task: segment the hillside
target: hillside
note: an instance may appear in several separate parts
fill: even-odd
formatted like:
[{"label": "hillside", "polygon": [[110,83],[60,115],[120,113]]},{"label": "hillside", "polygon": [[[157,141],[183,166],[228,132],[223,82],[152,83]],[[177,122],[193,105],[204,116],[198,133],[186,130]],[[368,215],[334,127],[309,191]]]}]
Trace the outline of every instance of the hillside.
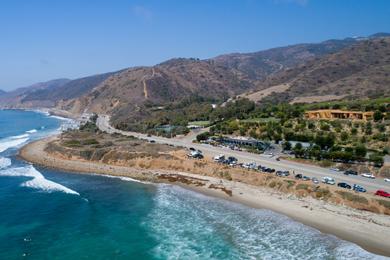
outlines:
[{"label": "hillside", "polygon": [[105,73],[82,78],[69,81],[64,84],[58,85],[54,87],[42,89],[29,93],[21,100],[22,103],[26,103],[31,102],[38,100],[44,101],[50,103],[54,106],[58,101],[63,100],[67,100],[83,96],[110,76],[115,73]]},{"label": "hillside", "polygon": [[160,116],[156,111],[159,108],[177,104],[188,98],[198,98],[216,102],[222,102],[236,95],[257,89],[266,78],[279,72],[285,68],[293,67],[305,62],[337,52],[359,41],[356,37],[340,40],[331,40],[315,44],[301,44],[252,53],[223,55],[209,60],[189,59],[173,59],[152,67],[143,67],[133,68],[114,74],[91,91],[82,97],[60,102],[60,107],[75,112],[87,111],[112,114],[114,124],[132,128],[132,125],[137,123],[146,118]]},{"label": "hillside", "polygon": [[[77,110],[93,100],[83,95],[90,95],[92,90],[114,74],[119,76],[105,83],[106,87],[111,89],[111,84],[121,78],[121,88],[129,87],[133,89],[136,82],[143,84],[145,78],[152,87],[156,84],[163,84],[162,87],[149,89],[150,101],[164,103],[173,101],[188,94],[200,91],[200,96],[205,96],[217,99],[226,98],[249,89],[256,89],[265,78],[286,68],[291,67],[314,58],[338,51],[358,41],[360,39],[350,38],[340,40],[333,40],[312,44],[301,44],[250,53],[222,55],[208,60],[200,61],[196,59],[173,59],[156,66],[153,68],[161,71],[156,78],[151,78],[151,67],[142,69],[134,68],[127,69],[127,74],[122,71],[92,76],[74,80],[58,86],[31,91],[26,91],[24,87],[23,95],[19,94],[8,100],[7,104],[19,107],[28,107],[38,104],[46,106],[53,106],[57,104],[69,106],[72,102],[78,105],[71,108]],[[228,84],[227,91],[219,89],[218,84]],[[126,81],[124,77],[128,77],[134,82]],[[109,97],[108,92],[101,97]],[[102,104],[102,108],[107,107],[107,104]],[[232,85],[237,85],[233,91]],[[217,86],[216,90],[209,88]],[[119,87],[115,83],[113,88]],[[219,76],[225,77],[222,81]],[[113,90],[113,93],[122,92]],[[126,94],[132,94],[128,90]],[[246,85],[243,89],[241,85]],[[135,97],[131,100],[140,98]],[[81,97],[81,100],[75,100]],[[115,96],[110,98],[114,100]]]},{"label": "hillside", "polygon": [[174,59],[152,67],[146,67],[132,68],[113,75],[99,85],[86,95],[80,98],[71,100],[60,104],[61,108],[77,112],[81,112],[85,110],[95,112],[112,114],[118,124],[127,121],[137,121],[141,118],[147,117],[153,111],[167,105],[179,102],[189,97],[198,97],[216,101],[222,101],[229,97],[248,90],[253,86],[252,82],[245,80],[245,77],[239,73],[234,73],[230,70],[224,67],[214,65],[212,62],[193,59]]},{"label": "hillside", "polygon": [[389,93],[389,39],[386,34],[378,34],[365,38],[348,38],[341,40],[333,40],[312,44],[299,44],[251,53],[228,54],[205,60],[181,58],[172,59],[151,67],[136,67],[114,72],[72,80],[63,80],[37,84],[28,88],[22,88],[4,95],[0,97],[0,107],[55,107],[76,113],[91,112],[110,114],[114,125],[126,129],[140,130],[162,124],[169,124],[173,118],[180,118],[185,113],[189,114],[197,112],[207,113],[211,103],[221,103],[238,95],[258,101],[263,99],[275,102],[287,101],[292,102],[312,102],[349,97],[371,97]]},{"label": "hillside", "polygon": [[[283,70],[267,78],[259,87],[259,91],[244,96],[248,97],[253,100],[258,101],[263,99],[271,101],[309,102],[322,101],[330,99],[351,98],[377,97],[390,94],[390,37],[383,37],[385,38],[372,39],[359,42],[338,52],[308,61],[295,67]],[[278,89],[282,86],[286,86],[280,91],[275,91],[266,95],[260,95],[266,90],[271,88]]]},{"label": "hillside", "polygon": [[212,59],[219,65],[242,72],[247,75],[250,79],[257,80],[263,80],[268,76],[287,68],[297,65],[312,59],[336,52],[357,42],[360,39],[352,38],[347,38],[340,40],[330,40],[319,43],[307,44],[300,44],[270,49],[268,50],[251,53],[241,53],[222,55]]},{"label": "hillside", "polygon": [[27,96],[37,91],[47,90],[58,87],[62,86],[70,81],[69,79],[57,79],[49,81],[34,84],[30,86],[22,87],[12,91],[4,93],[3,95],[0,95],[0,108],[22,108],[39,107],[48,106],[49,104],[44,100],[34,100],[27,102],[23,102],[23,99]]}]

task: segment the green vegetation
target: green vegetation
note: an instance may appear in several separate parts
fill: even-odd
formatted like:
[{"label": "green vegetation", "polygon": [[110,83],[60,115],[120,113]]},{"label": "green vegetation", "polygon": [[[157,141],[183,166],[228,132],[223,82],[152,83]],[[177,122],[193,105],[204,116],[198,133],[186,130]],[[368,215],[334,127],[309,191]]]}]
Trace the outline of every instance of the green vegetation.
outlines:
[{"label": "green vegetation", "polygon": [[288,183],[287,188],[288,189],[295,185],[296,182],[292,180],[283,180]]},{"label": "green vegetation", "polygon": [[63,142],[64,146],[69,147],[80,147],[82,146],[80,141],[78,140],[67,140]]},{"label": "green vegetation", "polygon": [[300,183],[302,184],[299,184],[296,186],[296,190],[308,190],[309,186],[310,185],[306,184]]},{"label": "green vegetation", "polygon": [[197,136],[196,138],[198,142],[207,140],[210,136],[210,133],[209,132],[206,132],[202,133],[198,135]]},{"label": "green vegetation", "polygon": [[[341,161],[345,162],[356,161],[369,161],[378,166],[383,165],[383,156],[387,151],[385,147],[389,147],[390,120],[388,120],[390,113],[390,98],[381,98],[383,99],[326,102],[313,104],[255,104],[249,100],[243,99],[228,103],[225,107],[217,108],[213,115],[218,119],[210,129],[210,135],[237,135],[250,137],[266,141],[273,141],[277,143],[283,141],[282,145],[284,150],[293,152],[297,158],[325,161]],[[304,117],[304,111],[315,109],[330,109],[337,109],[371,111],[376,111],[374,120],[366,122],[362,121],[341,120],[309,120]],[[300,143],[308,143],[305,147]],[[295,145],[291,145],[293,140]]]},{"label": "green vegetation", "polygon": [[203,127],[208,127],[210,125],[210,121],[206,120],[208,121],[193,121],[188,123],[188,125],[191,125]]}]

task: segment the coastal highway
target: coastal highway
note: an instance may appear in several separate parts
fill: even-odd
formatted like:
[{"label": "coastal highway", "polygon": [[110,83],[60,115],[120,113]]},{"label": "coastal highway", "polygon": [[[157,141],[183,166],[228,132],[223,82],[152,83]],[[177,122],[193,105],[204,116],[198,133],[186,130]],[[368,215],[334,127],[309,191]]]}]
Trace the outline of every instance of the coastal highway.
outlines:
[{"label": "coastal highway", "polygon": [[158,143],[166,144],[188,148],[192,147],[202,151],[204,155],[212,157],[221,154],[228,156],[234,156],[241,162],[254,162],[261,165],[279,170],[288,170],[291,172],[299,173],[311,177],[317,177],[321,182],[321,178],[326,176],[333,177],[336,182],[346,182],[351,185],[356,184],[361,185],[369,191],[374,192],[379,189],[388,191],[390,188],[390,183],[386,183],[383,179],[369,179],[359,176],[345,175],[341,172],[337,172],[329,169],[316,166],[283,160],[279,161],[266,155],[260,155],[241,151],[237,151],[227,148],[217,147],[205,144],[193,143],[195,136],[193,133],[184,137],[168,138],[153,136],[149,137],[145,134],[134,132],[124,131],[113,128],[109,123],[109,117],[104,115],[99,115],[97,121],[97,125],[99,129],[108,133],[118,133],[127,136],[132,136],[150,141],[152,140]]}]

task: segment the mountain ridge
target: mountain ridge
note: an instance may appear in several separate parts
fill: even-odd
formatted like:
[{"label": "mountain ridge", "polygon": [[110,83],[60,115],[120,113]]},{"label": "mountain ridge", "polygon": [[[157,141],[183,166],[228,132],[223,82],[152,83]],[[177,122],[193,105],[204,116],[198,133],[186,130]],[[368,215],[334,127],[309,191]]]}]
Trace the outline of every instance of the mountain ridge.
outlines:
[{"label": "mountain ridge", "polygon": [[[0,95],[0,106],[4,107],[29,108],[39,106],[60,108],[75,113],[93,112],[110,114],[117,125],[131,121],[135,123],[148,117],[153,117],[157,110],[179,105],[183,102],[205,102],[222,103],[237,96],[252,98],[251,94],[263,91],[257,101],[265,98],[274,102],[293,102],[295,98],[306,98],[325,95],[329,98],[353,96],[354,92],[348,84],[355,84],[357,89],[363,93],[363,97],[377,93],[388,93],[375,82],[384,81],[387,85],[387,60],[381,61],[382,67],[365,64],[364,60],[375,62],[375,59],[387,59],[387,42],[390,34],[380,33],[367,37],[351,37],[340,40],[329,40],[319,43],[306,43],[274,48],[252,53],[234,53],[203,60],[195,58],[174,58],[152,66],[143,66],[128,68],[123,70],[71,80],[49,87],[36,87],[14,91],[11,99]],[[369,46],[374,43],[364,55],[358,56],[362,61],[352,58],[358,54],[350,50],[354,48],[364,50],[365,45]],[[361,90],[375,83],[375,87],[372,94]],[[347,80],[345,84],[332,82],[343,79]],[[385,46],[377,45],[381,41],[386,42]],[[356,79],[365,78],[364,84]],[[312,81],[305,81],[305,77],[311,77]],[[336,73],[329,76],[328,70]],[[329,64],[338,63],[336,67]]]}]

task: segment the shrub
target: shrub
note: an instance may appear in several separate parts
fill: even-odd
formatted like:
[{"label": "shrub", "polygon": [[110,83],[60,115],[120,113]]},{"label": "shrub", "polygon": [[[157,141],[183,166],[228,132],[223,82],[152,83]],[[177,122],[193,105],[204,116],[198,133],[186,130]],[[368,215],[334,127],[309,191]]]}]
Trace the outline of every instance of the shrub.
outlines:
[{"label": "shrub", "polygon": [[81,142],[78,140],[74,140],[74,139],[72,140],[67,140],[63,142],[63,145],[69,147],[81,147]]},{"label": "shrub", "polygon": [[83,141],[82,142],[83,145],[90,145],[99,144],[99,143],[96,139],[92,138],[91,139],[87,139]]},{"label": "shrub", "polygon": [[287,185],[287,189],[291,188],[294,184],[295,185],[296,182],[292,180],[283,180],[288,183]]},{"label": "shrub", "polygon": [[388,209],[390,209],[390,201],[388,200],[382,200],[378,199],[377,202],[381,205],[387,208]]},{"label": "shrub", "polygon": [[296,186],[296,190],[308,190],[309,186],[310,185],[306,184],[300,183],[302,184],[299,184]]},{"label": "shrub", "polygon": [[196,138],[198,142],[207,140],[210,136],[210,133],[209,132],[205,132],[203,133],[202,133],[196,136]]},{"label": "shrub", "polygon": [[335,192],[339,194],[343,197],[342,198],[352,202],[360,203],[364,204],[368,204],[368,200],[365,197],[354,194],[350,192],[342,191],[337,191]]},{"label": "shrub", "polygon": [[316,192],[315,194],[316,198],[321,198],[326,199],[330,198],[332,194],[331,193],[329,189],[325,188],[319,188]]}]

